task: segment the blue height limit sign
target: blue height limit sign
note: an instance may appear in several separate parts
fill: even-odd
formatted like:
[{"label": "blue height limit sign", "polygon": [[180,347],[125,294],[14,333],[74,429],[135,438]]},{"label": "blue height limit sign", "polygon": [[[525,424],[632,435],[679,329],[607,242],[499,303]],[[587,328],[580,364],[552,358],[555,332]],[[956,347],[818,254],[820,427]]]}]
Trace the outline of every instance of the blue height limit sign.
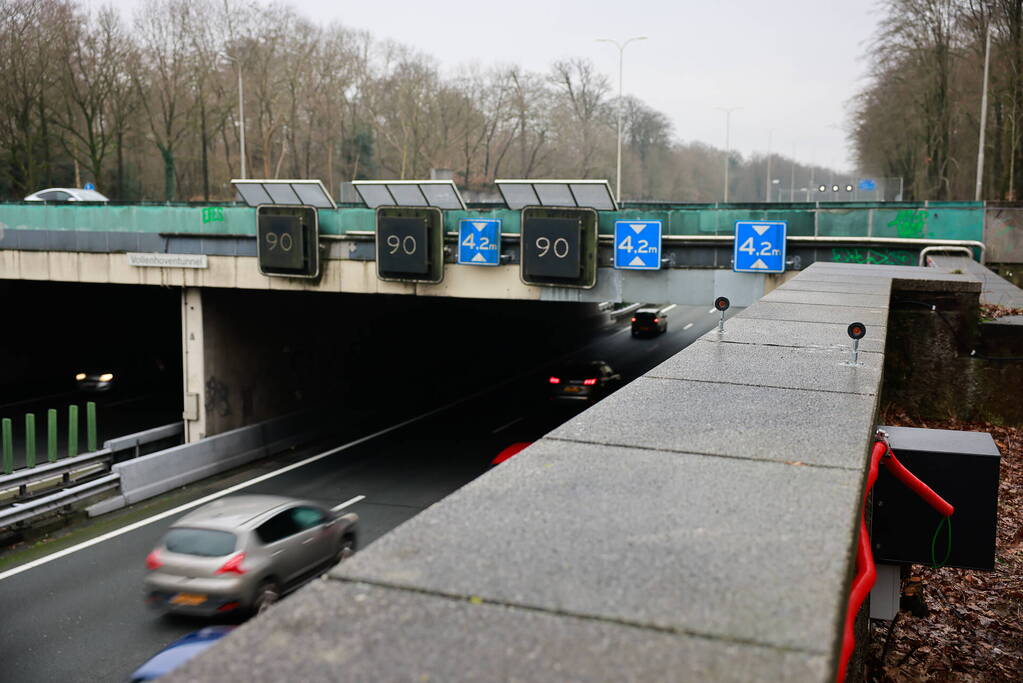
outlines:
[{"label": "blue height limit sign", "polygon": [[460,264],[490,266],[500,266],[501,221],[497,219],[461,219],[459,226],[459,245],[457,262]]},{"label": "blue height limit sign", "polygon": [[614,245],[614,269],[631,269],[652,270],[661,269],[661,251],[662,221],[615,221]]},{"label": "blue height limit sign", "polygon": [[785,271],[787,222],[782,221],[736,221],[735,226],[735,243],[733,270],[737,272],[780,273]]}]

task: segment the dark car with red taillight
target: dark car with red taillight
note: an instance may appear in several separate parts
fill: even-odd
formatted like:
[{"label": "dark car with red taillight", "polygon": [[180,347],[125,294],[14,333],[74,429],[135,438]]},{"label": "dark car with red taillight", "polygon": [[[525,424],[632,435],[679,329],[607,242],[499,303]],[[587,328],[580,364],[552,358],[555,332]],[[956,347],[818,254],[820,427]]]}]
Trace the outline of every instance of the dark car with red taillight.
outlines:
[{"label": "dark car with red taillight", "polygon": [[554,400],[577,401],[597,401],[621,386],[622,382],[621,375],[617,373],[604,361],[585,361],[568,363],[554,369],[548,377],[549,397]]},{"label": "dark car with red taillight", "polygon": [[633,337],[642,336],[653,336],[661,333],[667,331],[667,315],[661,310],[654,308],[641,308],[636,311],[631,319],[631,332]]}]

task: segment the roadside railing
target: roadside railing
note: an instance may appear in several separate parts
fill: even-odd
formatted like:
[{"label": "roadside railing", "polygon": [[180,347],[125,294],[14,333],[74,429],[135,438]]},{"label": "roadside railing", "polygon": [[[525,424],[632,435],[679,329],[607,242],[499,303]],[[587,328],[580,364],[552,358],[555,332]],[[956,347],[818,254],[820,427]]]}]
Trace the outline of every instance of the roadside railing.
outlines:
[{"label": "roadside railing", "polygon": [[0,509],[0,528],[23,522],[92,497],[99,493],[119,487],[120,475],[112,470],[114,464],[182,443],[184,430],[182,421],[105,441],[103,448],[93,452],[66,458],[34,467],[25,467],[8,474],[0,475],[0,498],[8,502],[7,507]]}]

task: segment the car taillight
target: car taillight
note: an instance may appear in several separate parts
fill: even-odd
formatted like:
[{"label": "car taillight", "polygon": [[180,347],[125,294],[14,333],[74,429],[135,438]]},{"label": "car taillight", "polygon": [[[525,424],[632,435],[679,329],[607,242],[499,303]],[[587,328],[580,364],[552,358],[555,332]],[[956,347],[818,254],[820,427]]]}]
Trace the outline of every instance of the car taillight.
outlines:
[{"label": "car taillight", "polygon": [[549,379],[549,383],[554,384],[559,384],[560,382],[560,378],[553,376],[552,375]]},{"label": "car taillight", "polygon": [[585,379],[583,382],[584,385],[589,386],[595,385],[597,383],[597,379],[595,378],[591,378],[589,379]]},{"label": "car taillight", "polygon": [[659,323],[659,318],[654,318],[653,322],[655,323]]},{"label": "car taillight", "polygon": [[240,566],[246,555],[246,553],[240,552],[225,562],[215,573],[217,574],[234,573],[240,575],[244,574],[246,570]]},{"label": "car taillight", "polygon": [[158,550],[155,549],[149,553],[146,558],[146,565],[147,569],[152,570],[158,569],[159,567],[164,566],[162,562],[159,558]]},{"label": "car taillight", "polygon": [[634,316],[632,319],[631,317],[631,322],[633,322],[633,323],[637,321],[637,320]]}]

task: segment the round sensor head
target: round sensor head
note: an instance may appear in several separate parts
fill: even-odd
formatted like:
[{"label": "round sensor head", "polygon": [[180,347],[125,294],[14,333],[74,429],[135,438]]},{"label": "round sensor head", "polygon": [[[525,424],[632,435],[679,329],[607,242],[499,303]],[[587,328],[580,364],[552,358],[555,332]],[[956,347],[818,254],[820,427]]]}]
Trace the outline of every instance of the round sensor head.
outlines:
[{"label": "round sensor head", "polygon": [[715,299],[714,306],[717,310],[722,311],[727,310],[730,306],[730,302],[728,298],[722,296]]},{"label": "round sensor head", "polygon": [[864,337],[866,333],[866,328],[864,324],[859,322],[853,322],[848,326],[847,331],[848,334],[852,339],[857,340]]}]

